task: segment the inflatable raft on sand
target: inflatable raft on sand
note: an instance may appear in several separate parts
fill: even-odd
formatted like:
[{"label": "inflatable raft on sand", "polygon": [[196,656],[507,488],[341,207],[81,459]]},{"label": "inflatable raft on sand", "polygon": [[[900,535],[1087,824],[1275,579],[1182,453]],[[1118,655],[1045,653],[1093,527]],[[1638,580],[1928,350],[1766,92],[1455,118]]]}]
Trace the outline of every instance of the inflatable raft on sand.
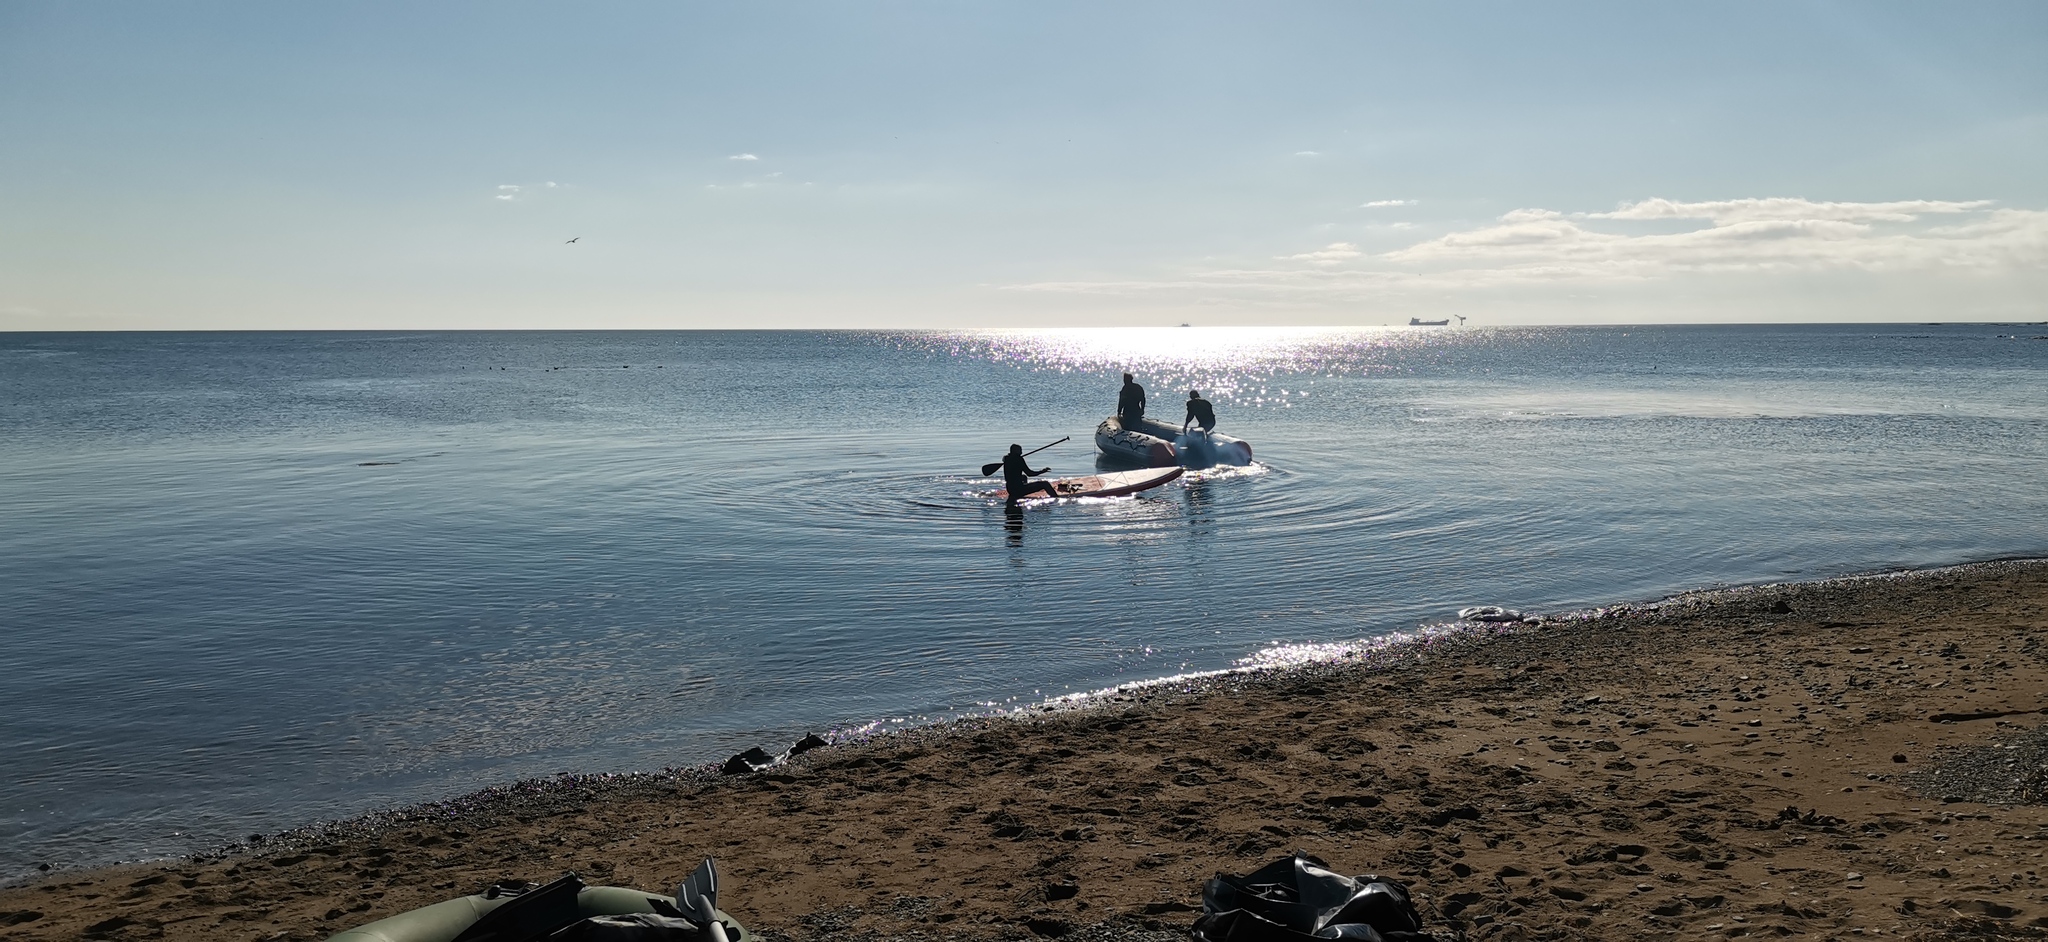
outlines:
[{"label": "inflatable raft on sand", "polygon": [[[330,937],[328,942],[534,942],[545,939],[561,942],[721,942],[753,942],[753,936],[700,892],[686,903],[685,894],[673,898],[622,887],[586,886],[572,874],[543,886],[501,882],[482,893],[441,902],[360,926]],[[685,913],[686,907],[703,907],[695,914]]]},{"label": "inflatable raft on sand", "polygon": [[1103,454],[1150,467],[1178,466],[1200,468],[1218,465],[1246,466],[1252,462],[1252,449],[1248,443],[1227,435],[1195,429],[1184,433],[1180,427],[1147,418],[1128,423],[1116,416],[1110,416],[1097,427],[1095,438],[1097,447]]}]

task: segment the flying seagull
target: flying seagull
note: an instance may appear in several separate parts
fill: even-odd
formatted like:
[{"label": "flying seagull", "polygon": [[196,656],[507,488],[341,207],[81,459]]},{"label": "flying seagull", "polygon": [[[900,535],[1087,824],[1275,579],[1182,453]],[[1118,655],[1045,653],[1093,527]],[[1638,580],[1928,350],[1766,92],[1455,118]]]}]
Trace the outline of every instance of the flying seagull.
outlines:
[{"label": "flying seagull", "polygon": [[565,244],[570,244],[578,242],[580,239],[580,237],[576,237],[566,241]]}]

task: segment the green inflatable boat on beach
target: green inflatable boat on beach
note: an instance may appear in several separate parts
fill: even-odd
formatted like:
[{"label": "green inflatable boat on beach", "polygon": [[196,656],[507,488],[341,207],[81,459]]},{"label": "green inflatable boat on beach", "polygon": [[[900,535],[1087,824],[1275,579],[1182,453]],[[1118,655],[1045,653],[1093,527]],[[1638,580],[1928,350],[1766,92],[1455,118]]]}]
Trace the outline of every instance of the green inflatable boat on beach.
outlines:
[{"label": "green inflatable boat on beach", "polygon": [[[441,902],[356,927],[330,937],[328,942],[532,942],[545,939],[576,940],[671,939],[683,942],[694,937],[706,942],[718,942],[713,933],[701,930],[686,919],[675,898],[623,887],[587,886],[572,874],[541,887],[530,884],[499,884],[482,893]],[[716,906],[709,908],[729,942],[753,942],[751,934]]]}]

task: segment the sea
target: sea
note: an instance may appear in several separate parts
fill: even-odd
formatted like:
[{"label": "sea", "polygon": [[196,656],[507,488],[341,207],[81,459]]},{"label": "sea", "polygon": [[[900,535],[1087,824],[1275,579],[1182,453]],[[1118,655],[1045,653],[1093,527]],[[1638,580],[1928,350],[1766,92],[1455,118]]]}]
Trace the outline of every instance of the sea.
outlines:
[{"label": "sea", "polygon": [[[816,733],[839,739],[1218,670],[1281,669],[1406,637],[1481,604],[1549,614],[1682,592],[2048,553],[2048,327],[2033,324],[1296,329],[1218,328],[920,331],[0,333],[0,876],[201,852],[226,842],[527,778],[693,766]],[[1137,496],[1004,507],[979,469],[1017,442],[1060,475],[1098,471],[1092,429],[1114,407],[1123,370],[1148,387],[1152,414],[1179,421],[1188,389],[1215,403],[1221,430],[1252,444],[1254,465],[1198,472]]]}]

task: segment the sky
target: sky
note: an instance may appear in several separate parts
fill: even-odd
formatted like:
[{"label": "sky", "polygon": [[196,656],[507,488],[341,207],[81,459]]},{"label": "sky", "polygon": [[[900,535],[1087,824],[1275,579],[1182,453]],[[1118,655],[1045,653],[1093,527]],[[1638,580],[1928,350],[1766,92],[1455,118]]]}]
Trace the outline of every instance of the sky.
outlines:
[{"label": "sky", "polygon": [[0,329],[917,328],[1196,325],[1373,325],[1464,316],[1473,324],[2048,320],[2048,3],[1818,2],[937,2],[27,2],[0,0]]}]

